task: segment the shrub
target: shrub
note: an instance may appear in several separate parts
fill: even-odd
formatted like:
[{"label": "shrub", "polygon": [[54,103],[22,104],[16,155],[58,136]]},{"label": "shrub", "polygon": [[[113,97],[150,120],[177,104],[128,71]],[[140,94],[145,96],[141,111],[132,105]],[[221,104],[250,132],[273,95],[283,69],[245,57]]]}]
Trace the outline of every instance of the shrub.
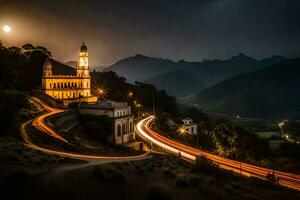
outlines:
[{"label": "shrub", "polygon": [[171,200],[172,198],[171,194],[167,189],[167,188],[162,185],[154,185],[149,188],[148,195],[147,199],[150,200]]},{"label": "shrub", "polygon": [[218,166],[215,164],[210,160],[203,156],[199,156],[201,157],[197,157],[196,162],[192,169],[192,172],[199,172],[212,174],[213,173],[217,173],[215,172],[219,171]]},{"label": "shrub", "polygon": [[191,177],[190,178],[190,185],[193,186],[198,186],[202,181],[203,180],[199,177],[197,176],[193,176]]},{"label": "shrub", "polygon": [[114,170],[110,168],[108,168],[106,169],[101,166],[96,166],[94,169],[93,173],[92,171],[92,177],[96,179],[96,180],[100,180],[103,181],[108,182],[114,185],[123,185],[126,181],[126,180],[122,173],[118,171]]},{"label": "shrub", "polygon": [[176,186],[182,187],[186,187],[185,188],[189,186],[189,185],[188,181],[184,178],[183,177],[179,177],[176,181]]},{"label": "shrub", "polygon": [[86,132],[92,138],[96,140],[102,140],[106,141],[112,132],[112,121],[109,117],[105,116],[98,116],[86,114],[85,115],[81,115],[79,116],[79,120],[82,124],[84,128],[84,132]]},{"label": "shrub", "polygon": [[172,170],[168,168],[168,170],[167,168],[164,172],[164,175],[170,178],[175,178],[176,176],[175,172]]},{"label": "shrub", "polygon": [[92,174],[93,177],[99,179],[104,179],[105,178],[105,174],[104,170],[102,166],[96,166],[94,169],[93,173]]}]

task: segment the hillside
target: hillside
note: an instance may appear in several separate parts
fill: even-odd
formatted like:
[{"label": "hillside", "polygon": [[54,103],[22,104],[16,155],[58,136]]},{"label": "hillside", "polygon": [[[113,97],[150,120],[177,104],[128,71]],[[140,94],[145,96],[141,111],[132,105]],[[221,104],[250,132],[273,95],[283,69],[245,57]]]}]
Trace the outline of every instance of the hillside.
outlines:
[{"label": "hillside", "polygon": [[164,59],[147,57],[146,56],[138,55],[124,59],[107,68],[106,71],[114,71],[119,75],[124,77],[131,82],[136,81],[149,83],[155,85],[158,89],[165,90],[169,93],[178,97],[186,96],[196,91],[210,87],[226,79],[245,72],[253,71],[284,60],[285,58],[279,56],[275,56],[259,61],[243,54],[240,54],[227,60],[206,60],[202,62],[188,62],[183,60],[176,62]]},{"label": "hillside", "polygon": [[198,86],[199,84],[196,78],[190,73],[185,71],[179,70],[150,79],[149,79],[143,82],[148,83],[154,85],[159,89],[168,91],[168,95],[169,94],[173,96],[185,96],[197,91]]},{"label": "hillside", "polygon": [[179,69],[180,66],[176,64],[177,63],[167,59],[153,58],[152,58],[137,54],[137,55],[123,59],[110,66],[105,69],[105,71],[112,71],[116,72],[119,76],[125,77],[128,81],[132,82],[137,81],[142,82],[153,77],[168,73]]},{"label": "hillside", "polygon": [[253,72],[245,73],[232,78],[203,91],[198,92],[183,99],[182,102],[186,104],[196,104],[203,109],[213,112],[223,113],[231,115],[238,115],[250,117],[282,118],[287,117],[291,117],[300,118],[300,81],[299,77],[300,71],[300,59],[290,59],[279,63],[275,64],[263,69]]}]

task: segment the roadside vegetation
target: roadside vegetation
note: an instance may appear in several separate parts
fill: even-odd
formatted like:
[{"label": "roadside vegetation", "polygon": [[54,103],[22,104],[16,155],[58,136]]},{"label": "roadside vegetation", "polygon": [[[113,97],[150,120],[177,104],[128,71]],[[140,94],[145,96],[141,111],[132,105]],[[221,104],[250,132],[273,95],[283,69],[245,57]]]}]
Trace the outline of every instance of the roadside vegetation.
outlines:
[{"label": "roadside vegetation", "polygon": [[[143,117],[147,115],[152,112],[153,104],[155,104],[155,108],[157,113],[168,113],[173,115],[177,115],[177,109],[176,98],[168,95],[165,91],[159,91],[152,85],[138,82],[132,83],[127,82],[125,78],[119,77],[116,73],[111,71],[105,72],[97,72],[95,71],[91,73],[92,81],[92,93],[99,96],[99,100],[108,100],[128,102],[132,106],[132,110],[133,114],[137,117]],[[99,94],[99,89],[102,89],[106,92],[103,94]]]},{"label": "roadside vegetation", "polygon": [[[264,125],[265,129],[262,130],[273,130],[272,134],[269,133],[260,135],[251,130],[257,130],[252,126],[244,128],[233,123],[228,120],[209,115],[195,108],[187,108],[175,117],[168,115],[162,115],[158,116],[154,129],[164,135],[173,138],[189,145],[203,149],[215,154],[221,156],[262,166],[274,169],[279,169],[292,172],[299,173],[300,165],[300,157],[294,152],[299,152],[299,145],[288,142],[279,137],[278,128],[270,124]],[[182,123],[181,119],[185,117],[190,117],[198,126],[198,135],[191,135],[187,133],[181,134],[178,129]],[[263,127],[263,122],[259,124]]]},{"label": "roadside vegetation", "polygon": [[[274,185],[270,183],[252,178],[246,178],[218,168],[205,159],[201,159],[194,165],[175,157],[154,155],[152,159],[148,159],[137,161],[117,162],[72,169],[73,170],[63,170],[43,172],[34,175],[31,173],[26,173],[18,179],[18,184],[5,186],[7,192],[11,189],[25,191],[22,198],[29,199],[131,199],[166,200],[187,199],[234,199],[249,199],[253,200],[260,199],[300,199],[300,194],[296,191],[290,190]],[[20,197],[20,193],[12,193],[11,196],[16,197]]]}]

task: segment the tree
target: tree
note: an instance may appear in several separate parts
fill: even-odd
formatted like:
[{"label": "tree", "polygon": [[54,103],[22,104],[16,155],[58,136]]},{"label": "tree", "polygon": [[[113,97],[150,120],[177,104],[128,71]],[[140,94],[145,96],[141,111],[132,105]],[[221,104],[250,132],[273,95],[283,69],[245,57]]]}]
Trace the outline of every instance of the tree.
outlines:
[{"label": "tree", "polygon": [[12,53],[21,54],[21,48],[13,46],[11,47],[9,47],[9,49]]},{"label": "tree", "polygon": [[52,55],[50,51],[46,48],[42,46],[37,46],[35,47],[34,45],[27,43],[29,44],[24,44],[22,47],[22,53],[26,56],[30,56],[34,53],[36,53],[36,51],[40,52],[50,58],[52,57]]}]

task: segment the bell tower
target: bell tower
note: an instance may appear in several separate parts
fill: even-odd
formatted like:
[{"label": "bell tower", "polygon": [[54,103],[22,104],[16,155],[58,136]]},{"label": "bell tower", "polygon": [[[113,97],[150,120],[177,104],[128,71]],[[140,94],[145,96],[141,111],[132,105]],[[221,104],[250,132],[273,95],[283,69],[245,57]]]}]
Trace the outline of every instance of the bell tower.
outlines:
[{"label": "bell tower", "polygon": [[83,43],[80,49],[79,58],[79,65],[77,67],[77,76],[85,77],[89,77],[90,76],[89,71],[88,54],[87,47],[84,42]]}]

